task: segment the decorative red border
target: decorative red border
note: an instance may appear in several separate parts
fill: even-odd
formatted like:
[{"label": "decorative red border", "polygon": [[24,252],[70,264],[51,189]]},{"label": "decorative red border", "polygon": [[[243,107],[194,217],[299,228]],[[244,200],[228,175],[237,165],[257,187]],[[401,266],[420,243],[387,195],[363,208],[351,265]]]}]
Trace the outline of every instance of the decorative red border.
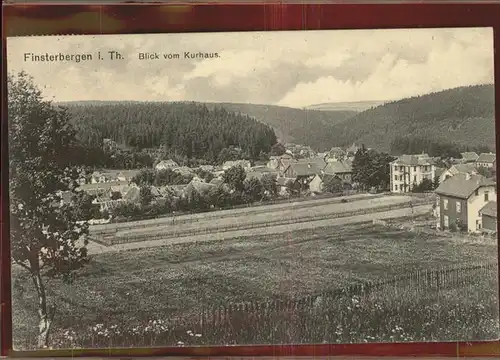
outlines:
[{"label": "decorative red border", "polygon": [[[11,4],[3,6],[3,59],[6,55],[5,38],[9,36],[91,34],[186,32],[229,31],[347,29],[429,27],[494,27],[495,49],[500,49],[500,3],[484,3],[480,4],[452,3],[361,4],[281,4],[277,3],[259,4],[173,4],[143,4],[78,5],[72,4]],[[7,141],[2,141],[2,197],[0,255],[0,313],[1,355],[48,357],[59,356],[161,356],[330,356],[338,355],[389,356],[454,356],[500,356],[500,341],[468,343],[416,343],[382,344],[250,346],[222,347],[114,349],[60,350],[37,352],[12,352],[10,300],[10,252],[7,226],[8,216],[7,186],[8,182]],[[500,72],[500,58],[495,56],[495,73],[497,79]],[[3,119],[6,119],[6,96],[3,96]],[[500,107],[496,107],[496,120],[500,123]],[[6,136],[6,122],[2,121],[2,135]],[[496,102],[500,104],[500,91],[496,91]],[[3,60],[3,75],[6,76],[6,66]],[[2,84],[2,95],[6,90],[6,83]],[[497,149],[500,148],[500,137],[497,136]]]}]

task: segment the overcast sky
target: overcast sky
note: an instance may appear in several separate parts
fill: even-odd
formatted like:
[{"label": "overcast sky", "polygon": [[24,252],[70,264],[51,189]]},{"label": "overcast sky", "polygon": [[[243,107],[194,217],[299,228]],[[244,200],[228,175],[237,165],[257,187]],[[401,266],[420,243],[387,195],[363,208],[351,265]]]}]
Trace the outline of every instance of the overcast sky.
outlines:
[{"label": "overcast sky", "polygon": [[[392,100],[465,85],[493,83],[493,31],[488,28],[475,29],[356,30],[344,31],[310,31],[129,35],[116,35],[8,38],[8,72],[24,70],[33,76],[45,95],[57,101],[90,100],[122,100],[242,102],[300,107],[329,102]],[[68,54],[91,53],[94,60],[79,62],[39,62],[23,61],[26,52],[38,54]],[[179,53],[182,58],[169,60],[138,60],[139,52]],[[218,59],[183,59],[184,51],[218,53]],[[97,60],[97,50],[106,55],[111,49],[124,54],[123,60]]]}]

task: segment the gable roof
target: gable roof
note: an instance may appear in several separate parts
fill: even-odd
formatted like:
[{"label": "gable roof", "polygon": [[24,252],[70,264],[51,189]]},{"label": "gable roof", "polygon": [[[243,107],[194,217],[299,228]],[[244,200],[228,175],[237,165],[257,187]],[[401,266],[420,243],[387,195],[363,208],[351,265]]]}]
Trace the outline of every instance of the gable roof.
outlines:
[{"label": "gable roof", "polygon": [[140,173],[140,170],[126,170],[119,172],[117,175],[117,177],[124,177],[127,179],[131,179]]},{"label": "gable roof", "polygon": [[234,161],[228,161],[224,162],[223,167],[231,167],[240,165],[241,166],[245,168],[246,167],[250,167],[251,165],[250,161],[246,160],[236,160]]},{"label": "gable roof", "polygon": [[494,153],[483,153],[477,158],[476,162],[487,163],[493,163],[496,159],[496,154]]},{"label": "gable roof", "polygon": [[246,173],[246,177],[245,180],[249,180],[253,178],[260,180],[262,179],[264,173],[256,171],[250,171]]},{"label": "gable roof", "polygon": [[484,207],[479,210],[479,212],[481,215],[485,215],[497,218],[497,202],[495,201],[489,201]]},{"label": "gable roof", "polygon": [[479,155],[477,153],[473,152],[463,152],[465,153],[461,153],[462,159],[463,159],[467,161],[476,161],[478,159]]},{"label": "gable roof", "polygon": [[296,163],[291,163],[288,168],[291,168],[293,172],[294,171],[297,176],[309,176],[319,174],[321,173],[321,168],[318,167],[316,163],[312,162],[294,162]]},{"label": "gable roof", "polygon": [[329,174],[348,173],[352,172],[352,168],[351,165],[345,162],[335,161],[331,162],[330,161],[324,169],[323,169],[325,174]]},{"label": "gable roof", "polygon": [[449,170],[452,174],[465,173],[477,173],[477,169],[475,165],[470,163],[466,163],[468,164],[457,164],[452,166]]},{"label": "gable roof", "polygon": [[127,191],[125,195],[123,195],[123,200],[126,201],[132,202],[136,202],[139,200],[140,196],[140,189],[137,187],[130,187],[128,191]]},{"label": "gable roof", "polygon": [[483,176],[479,175],[471,175],[468,179],[466,174],[460,173],[456,175],[449,178],[442,182],[436,190],[435,189],[436,194],[447,196],[455,197],[463,199],[468,199],[475,191],[481,187],[488,186],[495,186],[496,182],[492,179],[488,179]]},{"label": "gable roof", "polygon": [[313,158],[308,158],[297,160],[297,163],[313,163],[321,170],[325,168],[327,164],[327,162],[324,158],[320,157],[311,157]]},{"label": "gable roof", "polygon": [[156,167],[161,166],[178,166],[178,164],[174,161],[170,159],[166,159],[168,160],[163,160],[159,162],[156,166]]},{"label": "gable roof", "polygon": [[77,189],[79,189],[85,191],[94,190],[98,189],[103,190],[109,189],[113,187],[119,186],[123,186],[128,185],[128,182],[124,181],[112,181],[114,182],[95,183],[87,184],[83,184],[79,185]]},{"label": "gable roof", "polygon": [[354,144],[356,143],[353,143],[346,151],[348,152],[355,153],[359,150],[359,147]]}]

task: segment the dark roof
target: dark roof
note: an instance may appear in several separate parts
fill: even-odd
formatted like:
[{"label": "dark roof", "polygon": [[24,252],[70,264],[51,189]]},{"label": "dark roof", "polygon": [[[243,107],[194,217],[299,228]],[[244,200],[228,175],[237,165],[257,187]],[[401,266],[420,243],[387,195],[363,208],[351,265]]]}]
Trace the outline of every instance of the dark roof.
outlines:
[{"label": "dark roof", "polygon": [[488,179],[483,176],[479,175],[473,175],[469,176],[465,174],[460,173],[456,175],[449,178],[442,182],[439,186],[435,191],[438,195],[450,196],[464,199],[468,199],[478,188],[485,186],[495,186],[496,184],[493,179]]},{"label": "dark roof", "polygon": [[345,162],[335,161],[333,162],[329,162],[325,168],[324,169],[325,174],[333,174],[344,173],[348,173],[352,172],[352,168],[350,164]]},{"label": "dark roof", "polygon": [[497,202],[495,201],[491,201],[487,203],[479,212],[481,215],[485,215],[497,218]]},{"label": "dark roof", "polygon": [[291,163],[290,166],[297,176],[307,176],[319,174],[321,173],[321,168],[317,166],[317,164],[313,162],[310,162],[306,163],[302,162],[300,163]]},{"label": "dark roof", "polygon": [[496,154],[494,153],[483,153],[477,158],[476,162],[487,163],[493,163],[496,159]]}]

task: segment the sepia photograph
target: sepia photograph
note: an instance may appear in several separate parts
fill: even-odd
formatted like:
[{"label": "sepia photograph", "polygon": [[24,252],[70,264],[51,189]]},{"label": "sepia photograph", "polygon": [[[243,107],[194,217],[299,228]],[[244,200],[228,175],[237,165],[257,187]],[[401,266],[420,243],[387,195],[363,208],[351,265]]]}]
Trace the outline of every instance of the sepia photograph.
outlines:
[{"label": "sepia photograph", "polygon": [[493,29],[487,28],[406,29],[43,36],[7,37],[10,236],[12,267],[13,350],[234,345],[477,341],[499,339],[496,153]]}]

